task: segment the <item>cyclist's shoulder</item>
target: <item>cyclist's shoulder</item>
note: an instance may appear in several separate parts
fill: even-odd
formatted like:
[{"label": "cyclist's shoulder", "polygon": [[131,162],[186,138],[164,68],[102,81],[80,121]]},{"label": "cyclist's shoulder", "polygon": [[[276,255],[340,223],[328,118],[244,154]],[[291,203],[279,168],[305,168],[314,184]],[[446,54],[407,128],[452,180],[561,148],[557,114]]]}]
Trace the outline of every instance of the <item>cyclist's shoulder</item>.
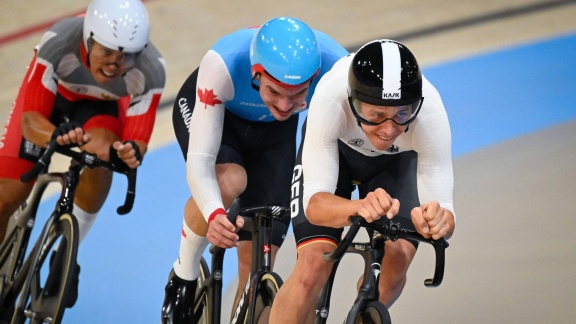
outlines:
[{"label": "cyclist's shoulder", "polygon": [[83,25],[84,19],[85,18],[77,16],[75,17],[69,17],[63,18],[57,21],[50,27],[48,31],[50,31],[60,33],[67,31],[73,30],[78,31],[81,33],[83,29]]},{"label": "cyclist's shoulder", "polygon": [[424,115],[428,114],[425,110],[432,112],[433,111],[446,111],[440,93],[434,85],[423,75],[422,78],[422,96],[424,97],[423,108],[421,112]]},{"label": "cyclist's shoulder", "polygon": [[82,29],[83,19],[79,17],[74,17],[72,18],[65,18],[58,21],[47,30],[43,35],[36,47],[39,57],[49,60],[53,60],[69,53],[79,51],[82,40]]},{"label": "cyclist's shoulder", "polygon": [[438,90],[436,88],[432,82],[425,76],[427,75],[422,74],[422,89],[423,93],[430,92],[439,94]]},{"label": "cyclist's shoulder", "polygon": [[339,57],[345,56],[350,52],[346,49],[338,42],[332,37],[326,33],[322,31],[318,30],[314,30],[320,49],[323,55],[327,54],[334,54]]},{"label": "cyclist's shoulder", "polygon": [[350,54],[337,59],[331,66],[322,66],[319,77],[318,85],[316,87],[314,91],[314,96],[322,96],[326,95],[331,97],[333,96],[340,97],[338,94],[347,96],[348,76],[348,72],[351,59]]},{"label": "cyclist's shoulder", "polygon": [[163,57],[161,53],[157,47],[151,42],[148,42],[139,59],[144,58],[153,59],[151,60],[159,59],[163,59]]},{"label": "cyclist's shoulder", "polygon": [[242,76],[246,70],[250,75],[250,45],[253,37],[257,30],[257,28],[247,27],[221,37],[209,50],[204,57],[202,64],[206,64],[212,66],[223,63],[228,71],[228,74],[234,78],[239,75]]},{"label": "cyclist's shoulder", "polygon": [[222,36],[210,49],[215,52],[224,57],[232,55],[239,55],[249,53],[250,47],[251,42],[254,35],[258,29],[253,27],[247,27],[238,30],[229,34]]},{"label": "cyclist's shoulder", "polygon": [[145,79],[147,85],[153,88],[163,88],[165,84],[167,72],[166,63],[161,53],[151,42],[147,46],[139,57],[136,63],[136,69],[141,72]]},{"label": "cyclist's shoulder", "polygon": [[[197,81],[197,85],[212,89],[215,93],[228,101],[235,99],[245,101],[251,102],[255,100],[259,101],[259,93],[252,90],[250,81],[252,77],[249,53],[249,44],[246,48],[235,50],[230,48],[224,52],[218,52],[213,49],[209,50],[203,58],[200,64]],[[193,80],[186,80],[192,82]]]}]

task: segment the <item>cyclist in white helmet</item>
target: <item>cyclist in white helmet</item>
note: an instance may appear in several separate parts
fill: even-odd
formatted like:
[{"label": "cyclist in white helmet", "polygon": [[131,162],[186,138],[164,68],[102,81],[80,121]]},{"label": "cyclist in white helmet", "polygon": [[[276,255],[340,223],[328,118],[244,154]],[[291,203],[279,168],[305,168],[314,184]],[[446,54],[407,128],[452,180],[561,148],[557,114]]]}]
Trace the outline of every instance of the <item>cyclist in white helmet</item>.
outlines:
[{"label": "cyclist in white helmet", "polygon": [[[393,40],[376,40],[366,44],[353,54],[339,60],[318,84],[310,105],[308,117],[303,129],[303,138],[293,175],[292,192],[292,224],[297,245],[298,258],[293,272],[280,289],[272,307],[270,323],[312,323],[317,297],[330,274],[333,262],[324,261],[323,253],[332,252],[340,241],[344,227],[349,225],[349,216],[361,216],[369,222],[383,221],[392,218],[406,227],[416,230],[427,238],[449,238],[454,231],[453,178],[450,128],[446,112],[439,93],[429,81],[423,77],[416,58],[405,45]],[[388,240],[379,278],[380,301],[389,308],[400,295],[406,282],[406,274],[418,246],[416,241],[399,239],[396,243]],[[355,186],[358,190],[359,199],[351,199]]]},{"label": "cyclist in white helmet", "polygon": [[[32,167],[49,141],[55,138],[60,145],[78,145],[80,149],[97,154],[100,158],[124,163],[132,169],[140,166],[152,132],[157,107],[164,88],[166,74],[164,61],[160,53],[149,41],[150,26],[147,10],[140,0],[93,0],[83,17],[65,18],[55,23],[43,36],[34,51],[34,56],[29,66],[4,129],[0,150],[0,240],[4,237],[8,219],[26,199],[32,188],[33,183],[23,183],[18,178]],[[112,172],[102,168],[83,170],[74,205],[74,213],[78,219],[81,241],[86,235],[108,195],[112,179]],[[74,304],[76,295],[68,301],[68,307]]]},{"label": "cyclist in white helmet", "polygon": [[[313,30],[302,21],[291,17],[277,17],[266,22],[260,27],[243,28],[223,37],[206,53],[199,66],[184,83],[174,103],[173,122],[177,138],[187,165],[187,177],[192,195],[185,207],[181,238],[179,253],[169,277],[161,316],[163,323],[189,323],[202,254],[209,242],[225,248],[237,246],[239,265],[239,282],[236,301],[247,279],[251,263],[251,237],[248,231],[235,232],[244,224],[240,220],[233,224],[226,219],[226,212],[234,200],[239,197],[239,208],[266,204],[289,205],[291,172],[296,154],[296,136],[299,112],[304,111],[321,76],[341,57],[347,55],[347,51],[325,33]],[[283,222],[274,222],[272,260],[283,241],[290,221],[288,216]]]}]

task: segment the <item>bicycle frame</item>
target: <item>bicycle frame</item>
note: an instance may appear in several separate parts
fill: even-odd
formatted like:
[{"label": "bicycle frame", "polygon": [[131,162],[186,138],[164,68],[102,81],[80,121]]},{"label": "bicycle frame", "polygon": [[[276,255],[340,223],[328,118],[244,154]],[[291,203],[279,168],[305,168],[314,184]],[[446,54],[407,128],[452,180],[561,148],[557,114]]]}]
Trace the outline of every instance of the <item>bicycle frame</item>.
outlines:
[{"label": "bicycle frame", "polygon": [[[235,315],[240,314],[245,299],[250,292],[252,287],[255,287],[265,273],[269,273],[271,270],[271,258],[272,246],[271,242],[272,232],[272,218],[266,217],[266,213],[261,211],[255,211],[253,220],[252,243],[252,256],[251,269],[246,286],[237,306],[235,313]],[[248,314],[248,323],[253,323],[254,318],[256,294],[250,294]],[[233,318],[231,323],[236,323],[237,318]],[[241,215],[248,214],[248,209]]]},{"label": "bicycle frame", "polygon": [[[359,254],[364,260],[365,268],[363,274],[363,279],[357,296],[353,304],[353,307],[350,312],[357,315],[363,306],[369,301],[374,300],[378,300],[378,287],[377,283],[379,279],[381,264],[386,251],[383,248],[384,240],[377,240],[367,243],[360,243],[354,242],[347,248],[346,253],[350,253]],[[315,321],[316,324],[326,323],[329,314],[330,304],[330,298],[336,273],[341,259],[332,261],[334,262],[330,275],[319,296],[316,312]]]},{"label": "bicycle frame", "polygon": [[[282,214],[288,210],[287,208],[271,206],[264,206],[260,207],[245,208],[235,213],[228,213],[228,219],[234,223],[237,215],[241,215],[250,221],[245,223],[245,229],[252,230],[252,260],[251,271],[243,293],[234,312],[234,316],[231,320],[232,324],[238,320],[249,323],[254,323],[255,303],[257,294],[253,288],[258,284],[260,279],[266,274],[271,272],[271,246],[272,226],[273,218],[280,218]],[[212,272],[197,290],[195,298],[195,310],[200,306],[204,293],[208,296],[209,309],[211,309],[210,320],[213,324],[220,323],[221,313],[222,289],[223,265],[225,249],[215,246],[211,246],[210,251],[212,255],[211,262],[211,266]],[[198,317],[199,314],[194,314]]]},{"label": "bicycle frame", "polygon": [[[362,256],[365,264],[363,279],[356,298],[344,323],[354,323],[361,311],[369,302],[378,301],[379,296],[378,283],[382,261],[385,255],[385,240],[395,241],[400,238],[409,238],[433,245],[436,257],[435,273],[433,279],[425,279],[424,285],[430,287],[436,287],[440,285],[443,279],[445,256],[445,250],[449,244],[443,239],[438,240],[428,239],[413,231],[401,228],[400,224],[390,221],[384,225],[365,222],[363,218],[356,216],[351,217],[351,225],[348,232],[335,251],[324,255],[324,260],[334,262],[331,273],[319,296],[316,312],[315,323],[326,323],[329,314],[330,300],[335,275],[341,259],[345,253],[354,253]],[[361,226],[376,231],[370,234],[370,242],[364,243],[352,242]]]},{"label": "bicycle frame", "polygon": [[[57,219],[65,214],[72,214],[73,204],[75,195],[75,191],[79,181],[80,172],[84,166],[78,164],[70,166],[68,172],[59,174],[57,173],[51,173],[46,176],[42,175],[41,176],[44,187],[53,182],[59,182],[62,188],[60,196],[56,204],[54,211],[46,222],[39,236],[36,244],[30,253],[27,263],[31,266],[18,274],[26,275],[25,280],[22,285],[20,295],[23,296],[29,296],[31,287],[30,284],[35,273],[35,271],[39,271],[38,263],[49,237],[49,230]],[[28,302],[27,298],[19,298],[15,307],[16,314],[25,310]],[[79,241],[73,239],[72,244],[72,254],[74,259],[76,259]],[[73,231],[75,238],[77,235],[78,227],[76,226]],[[42,196],[37,196],[38,202],[33,202],[38,205]],[[65,289],[64,294],[68,294],[68,289]],[[34,316],[34,314],[26,314],[26,316]]]},{"label": "bicycle frame", "polygon": [[[14,306],[14,318],[18,321],[22,321],[23,312],[27,305],[33,279],[38,272],[46,257],[46,249],[53,244],[60,234],[51,237],[51,230],[56,222],[60,222],[63,215],[68,215],[68,224],[71,224],[72,242],[67,242],[70,246],[70,256],[75,262],[79,243],[77,239],[78,226],[72,212],[75,193],[79,180],[81,170],[85,167],[93,168],[99,166],[105,167],[112,171],[123,173],[128,177],[128,188],[125,204],[117,209],[118,214],[127,214],[131,210],[134,200],[135,190],[136,170],[128,170],[122,171],[108,162],[99,160],[96,156],[85,152],[80,153],[65,147],[59,147],[54,140],[48,146],[45,152],[30,172],[22,176],[22,181],[29,181],[37,177],[32,194],[28,200],[28,204],[16,218],[12,216],[6,238],[0,247],[0,269],[3,276],[0,289],[0,310],[5,311]],[[60,195],[53,211],[47,220],[36,242],[26,258],[26,253],[40,203],[47,187],[52,183],[58,183],[61,188]],[[59,172],[45,173],[52,155],[56,151],[73,159],[67,172]],[[69,281],[64,280],[62,295],[66,295],[69,287]],[[34,319],[36,315],[31,311],[26,310],[25,315]],[[39,293],[35,285],[32,289],[33,294]]]},{"label": "bicycle frame", "polygon": [[347,249],[346,253],[353,253],[360,254],[363,258],[365,263],[365,267],[363,276],[363,280],[356,299],[348,315],[347,322],[354,321],[363,307],[367,304],[368,301],[377,301],[379,298],[379,289],[378,285],[382,261],[384,257],[385,253],[384,245],[385,241],[383,236],[379,236],[379,237],[370,241],[370,243],[355,243]]},{"label": "bicycle frame", "polygon": [[[222,292],[223,262],[226,249],[224,249],[213,246],[209,251],[212,255],[211,262],[211,266],[212,272],[197,290],[195,297],[194,310],[201,309],[203,301],[201,297],[205,294],[207,295],[208,302],[211,313],[209,319],[209,323],[216,324],[220,323],[221,314]],[[195,314],[196,320],[198,320],[201,314]],[[205,262],[203,258],[201,262]]]},{"label": "bicycle frame", "polygon": [[[54,211],[46,222],[41,234],[39,236],[39,242],[46,234],[47,230],[52,224],[55,218],[62,214],[57,211],[68,211],[73,207],[69,206],[69,199],[65,199],[68,192],[74,192],[75,184],[70,182],[70,175],[63,173],[46,173],[39,176],[37,180],[33,191],[29,199],[29,203],[15,221],[14,230],[10,231],[7,237],[0,248],[3,258],[0,260],[0,264],[10,266],[9,275],[6,281],[8,285],[6,293],[4,296],[4,303],[15,299],[19,294],[22,289],[37,250],[37,245],[29,252],[29,257],[25,259],[26,252],[28,247],[29,239],[35,223],[38,209],[47,186],[52,183],[59,183],[62,189]],[[4,256],[5,254],[10,252],[9,246],[15,246],[17,250],[16,254]],[[22,231],[20,239],[16,231]],[[15,238],[20,242],[14,242]]]}]

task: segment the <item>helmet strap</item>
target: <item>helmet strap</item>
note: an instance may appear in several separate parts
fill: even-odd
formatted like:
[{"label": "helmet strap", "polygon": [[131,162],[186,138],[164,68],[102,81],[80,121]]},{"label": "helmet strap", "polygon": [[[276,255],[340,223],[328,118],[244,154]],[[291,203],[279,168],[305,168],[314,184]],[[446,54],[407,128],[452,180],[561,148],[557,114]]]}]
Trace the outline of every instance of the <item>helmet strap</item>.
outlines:
[{"label": "helmet strap", "polygon": [[259,84],[256,84],[255,81],[258,76],[258,75],[262,75],[258,72],[255,72],[251,80],[251,84],[252,88],[258,92],[259,92],[260,88]]},{"label": "helmet strap", "polygon": [[82,41],[81,43],[81,47],[80,51],[81,53],[81,57],[83,60],[84,65],[89,68],[90,66],[90,61],[89,57],[90,53],[90,41],[92,40],[91,36],[87,39],[86,44]]}]

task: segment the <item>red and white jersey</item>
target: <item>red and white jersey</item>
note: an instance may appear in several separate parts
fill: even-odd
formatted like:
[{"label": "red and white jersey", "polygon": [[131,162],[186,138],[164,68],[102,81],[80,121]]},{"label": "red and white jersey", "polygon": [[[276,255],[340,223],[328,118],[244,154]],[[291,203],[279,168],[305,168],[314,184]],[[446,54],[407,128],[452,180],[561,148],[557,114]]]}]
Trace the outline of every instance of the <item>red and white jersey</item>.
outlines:
[{"label": "red and white jersey", "polygon": [[376,149],[359,126],[348,101],[348,71],[353,54],[338,61],[333,67],[320,81],[310,103],[303,149],[302,166],[305,174],[303,199],[305,211],[312,195],[318,192],[334,193],[336,189],[339,169],[338,140],[342,141],[355,150],[367,156],[376,156],[384,154],[394,154],[406,151],[414,151],[418,153],[417,177],[418,190],[420,201],[424,203],[434,200],[454,213],[453,202],[453,175],[451,151],[451,134],[447,115],[439,93],[429,81],[423,78],[423,93],[424,101],[420,111],[414,122],[410,124],[407,132],[401,134],[390,148],[384,151]]},{"label": "red and white jersey", "polygon": [[129,105],[121,105],[120,117],[124,123],[124,129],[121,140],[137,140],[148,142],[152,133],[156,112],[165,83],[166,75],[166,69],[164,60],[158,50],[150,43],[138,57],[133,68],[124,75],[108,84],[104,85],[97,83],[91,74],[87,65],[87,55],[82,36],[83,24],[83,17],[74,17],[61,20],[52,26],[43,36],[36,48],[37,54],[28,79],[23,81],[26,83],[26,95],[24,105],[24,111],[36,111],[49,118],[52,111],[57,92],[69,101],[88,100],[117,100],[128,97],[130,101]]}]

